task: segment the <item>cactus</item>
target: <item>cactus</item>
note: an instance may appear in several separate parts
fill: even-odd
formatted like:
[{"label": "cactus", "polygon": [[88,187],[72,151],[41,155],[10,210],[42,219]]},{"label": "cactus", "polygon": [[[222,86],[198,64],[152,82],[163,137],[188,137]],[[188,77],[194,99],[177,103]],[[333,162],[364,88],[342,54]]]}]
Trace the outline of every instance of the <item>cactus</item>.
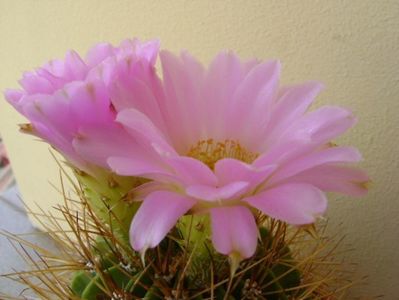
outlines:
[{"label": "cactus", "polygon": [[128,231],[131,221],[139,206],[139,202],[134,202],[129,199],[128,195],[131,190],[144,182],[142,178],[132,177],[120,176],[105,170],[96,170],[96,177],[90,175],[84,172],[74,169],[76,177],[81,185],[84,196],[91,208],[101,220],[103,222],[113,227],[115,231],[120,233]]},{"label": "cactus", "polygon": [[[57,227],[58,220],[51,215],[47,215],[49,227],[47,231],[60,246],[61,254],[50,254],[46,249],[35,246],[34,250],[41,258],[42,263],[32,262],[33,270],[18,274],[23,283],[33,289],[41,299],[53,299],[58,298],[75,300],[128,299],[184,299],[203,300],[212,298],[217,300],[260,299],[335,299],[343,294],[348,281],[348,272],[337,270],[337,265],[330,262],[333,251],[324,251],[328,249],[335,249],[336,244],[318,236],[318,230],[315,226],[310,236],[308,228],[293,228],[282,222],[267,218],[257,218],[260,233],[258,247],[254,256],[241,262],[233,274],[228,257],[217,253],[211,245],[209,221],[206,216],[184,216],[172,231],[157,247],[146,252],[144,264],[140,255],[131,248],[128,242],[128,226],[137,206],[136,202],[124,201],[132,188],[138,184],[139,180],[134,178],[124,178],[120,180],[116,175],[103,173],[102,177],[92,177],[83,173],[78,174],[81,187],[76,192],[83,207],[79,207],[79,201],[65,196],[66,204],[59,208],[74,237],[72,239]],[[15,237],[16,241],[29,248],[32,244]],[[118,184],[109,184],[109,177]],[[101,201],[102,196],[108,197],[109,201]],[[42,219],[41,213],[35,217]],[[304,243],[309,243],[307,247],[303,247]]]},{"label": "cactus", "polygon": [[[260,228],[262,242],[253,258],[243,262],[238,272],[239,276],[233,278],[231,287],[229,287],[229,264],[225,257],[214,252],[206,257],[201,252],[197,253],[201,259],[196,261],[196,268],[185,268],[190,263],[189,254],[185,256],[185,251],[196,251],[201,248],[191,248],[190,243],[184,243],[184,235],[178,230],[174,230],[173,235],[164,240],[158,248],[148,253],[146,262],[149,266],[143,268],[138,260],[133,260],[128,263],[119,261],[117,256],[111,248],[107,248],[108,243],[102,238],[97,240],[96,245],[93,250],[97,263],[93,270],[78,271],[74,274],[71,285],[74,295],[86,300],[105,299],[118,299],[118,297],[110,298],[107,291],[111,290],[122,299],[178,299],[187,299],[195,296],[195,299],[206,299],[210,297],[211,279],[211,263],[215,264],[214,268],[218,270],[217,274],[213,274],[214,278],[213,286],[217,286],[212,292],[216,299],[224,299],[228,290],[229,295],[227,299],[233,300],[242,299],[258,299],[259,295],[270,294],[266,299],[290,299],[298,290],[294,288],[299,286],[301,281],[301,274],[295,267],[295,262],[291,255],[290,248],[281,241],[276,242],[272,233],[264,227]],[[263,260],[270,255],[266,264],[261,263],[248,268],[249,265]],[[165,258],[159,258],[160,254]]]}]

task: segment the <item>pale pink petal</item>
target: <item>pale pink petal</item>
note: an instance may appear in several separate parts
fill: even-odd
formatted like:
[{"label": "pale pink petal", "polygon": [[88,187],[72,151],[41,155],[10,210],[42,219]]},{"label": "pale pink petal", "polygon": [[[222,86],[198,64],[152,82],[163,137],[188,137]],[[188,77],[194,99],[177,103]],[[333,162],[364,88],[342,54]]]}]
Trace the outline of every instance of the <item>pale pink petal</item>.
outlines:
[{"label": "pale pink petal", "polygon": [[[52,74],[53,77],[56,77],[60,79],[63,79],[65,67],[65,63],[63,60],[59,59],[53,59],[46,63],[38,70],[35,71],[38,73],[40,73],[38,71],[46,70],[48,73]],[[64,82],[65,84],[65,79]]]},{"label": "pale pink petal", "polygon": [[167,191],[169,187],[170,189],[170,183],[166,184],[161,182],[155,181],[148,181],[150,182],[143,183],[129,191],[129,195],[133,201],[142,201],[150,194],[157,191]]},{"label": "pale pink petal", "polygon": [[197,184],[208,185],[217,185],[217,178],[208,166],[196,159],[190,157],[180,156],[173,156],[171,157],[165,157],[164,160],[167,163],[174,169],[176,175],[184,184],[189,185]]},{"label": "pale pink petal", "polygon": [[227,122],[230,126],[228,128],[228,136],[236,136],[240,141],[252,149],[258,150],[256,146],[262,136],[262,131],[266,125],[270,117],[271,107],[274,101],[275,95],[277,91],[280,74],[280,63],[277,61],[271,61],[256,65],[248,74],[238,87],[229,105],[228,110]]},{"label": "pale pink petal", "polygon": [[80,127],[72,142],[77,153],[78,153],[88,161],[104,167],[108,167],[107,160],[110,156],[116,156],[127,157],[135,155],[136,156],[142,157],[142,160],[151,160],[148,154],[148,151],[140,150],[139,146],[119,124],[111,123],[106,123],[106,124],[91,126],[84,126]]},{"label": "pale pink petal", "polygon": [[155,40],[151,40],[143,43],[139,43],[137,46],[136,52],[138,57],[147,59],[153,66],[156,62],[160,46],[160,41],[156,39]]},{"label": "pale pink petal", "polygon": [[286,133],[282,138],[283,140],[293,139],[307,135],[312,141],[318,144],[325,143],[335,138],[343,133],[353,126],[356,122],[356,119],[350,111],[339,107],[324,106],[303,116],[303,118],[289,128]]},{"label": "pale pink petal", "polygon": [[89,67],[92,68],[94,67],[103,61],[107,58],[113,55],[114,55],[114,48],[111,44],[107,43],[99,43],[91,48],[88,52],[86,56],[86,61]]},{"label": "pale pink petal", "polygon": [[352,147],[331,147],[319,151],[313,152],[302,157],[296,159],[288,163],[279,169],[273,177],[272,176],[271,182],[275,183],[282,179],[288,178],[308,169],[321,165],[325,164],[334,163],[348,163],[357,162],[361,160],[361,155],[357,149]]},{"label": "pale pink petal", "polygon": [[271,119],[269,123],[270,125],[267,129],[266,136],[267,134],[267,139],[266,143],[271,143],[277,140],[291,124],[300,118],[306,111],[324,86],[317,82],[310,82],[298,86],[288,87],[284,89],[281,96],[276,105],[275,109],[273,110]]},{"label": "pale pink petal", "polygon": [[153,65],[155,64],[159,49],[160,45],[159,40],[151,40],[146,42],[142,42],[136,38],[132,39],[128,39],[124,40],[120,43],[119,47],[115,49],[118,59],[123,59],[126,57],[133,55],[149,62]]},{"label": "pale pink petal", "polygon": [[277,143],[271,146],[270,149],[258,157],[253,163],[254,166],[259,167],[266,166],[272,164],[277,164],[281,165],[298,157],[300,157],[308,153],[312,152],[316,149],[318,145],[311,142],[309,136],[304,136],[304,137],[286,141],[281,143]]},{"label": "pale pink petal", "polygon": [[158,192],[151,193],[143,202],[133,219],[130,229],[130,241],[133,248],[137,251],[144,252],[149,248],[156,247],[173,227],[179,218],[187,212],[195,203],[195,201],[182,195],[167,191],[156,191]]},{"label": "pale pink petal", "polygon": [[246,191],[249,184],[248,182],[239,181],[237,182],[233,182],[228,184],[221,187],[215,187],[203,185],[191,185],[186,188],[186,193],[191,196],[200,200],[209,201],[227,200],[231,198],[236,197]]},{"label": "pale pink petal", "polygon": [[24,108],[24,115],[34,123],[40,123],[44,126],[56,131],[71,143],[73,138],[75,138],[79,127],[89,125],[99,124],[112,121],[114,117],[114,113],[110,109],[109,99],[106,91],[102,83],[97,80],[92,82],[73,82],[65,86],[63,90],[58,91],[52,95],[35,95],[25,96],[20,99],[21,104]]},{"label": "pale pink petal", "polygon": [[128,67],[123,66],[126,62],[120,62],[115,66],[113,67],[114,71],[113,78],[109,85],[110,95],[113,105],[118,112],[127,109],[132,108],[137,110],[144,114],[159,128],[163,128],[165,127],[160,109],[157,101],[155,92],[152,88],[157,85],[159,79],[156,74],[154,69],[146,63],[139,59],[137,62],[130,62]]},{"label": "pale pink petal", "polygon": [[206,105],[203,94],[204,70],[201,64],[184,51],[179,58],[167,51],[162,51],[160,55],[162,66],[165,95],[164,102],[160,104],[163,113],[173,142],[177,150],[183,152],[188,150],[188,147],[195,143],[200,139],[203,138],[206,131],[206,125],[204,121],[207,116],[206,111]]},{"label": "pale pink petal", "polygon": [[18,80],[20,84],[28,94],[34,94],[41,93],[46,94],[50,93],[54,91],[52,84],[45,78],[37,76],[36,76],[34,72],[25,72],[23,75],[22,79]]},{"label": "pale pink petal", "polygon": [[227,127],[232,125],[226,122],[227,111],[231,101],[238,86],[245,76],[247,70],[245,70],[239,58],[232,52],[222,52],[217,55],[211,63],[208,70],[205,81],[204,99],[202,100],[205,102],[207,111],[207,119],[202,121],[207,123],[207,132],[213,134],[210,136],[216,140],[223,140],[226,136]]},{"label": "pale pink petal", "polygon": [[324,214],[327,208],[327,200],[323,192],[311,185],[307,184],[301,184],[293,183],[280,185],[256,195],[245,199],[250,205],[260,210],[267,215],[294,225],[299,225],[313,223],[316,219],[318,217]]},{"label": "pale pink petal", "polygon": [[277,167],[277,165],[266,165],[261,167],[257,167],[253,165],[247,164],[241,161],[234,159],[229,158],[225,158],[218,161],[215,165],[215,173],[218,179],[219,185],[224,185],[236,181],[247,181],[251,186],[255,186],[267,179]]},{"label": "pale pink petal", "polygon": [[61,91],[68,99],[69,113],[70,121],[74,120],[77,125],[96,124],[113,121],[115,117],[115,113],[110,106],[111,105],[108,91],[103,83],[98,80],[91,80],[93,81],[81,82],[74,82],[66,85],[63,91]]},{"label": "pale pink petal", "polygon": [[370,180],[366,173],[363,171],[352,167],[332,165],[321,165],[302,172],[288,179],[289,182],[293,182],[308,183],[326,192],[337,192],[353,196],[362,196],[366,194],[368,190],[368,184]]},{"label": "pale pink petal", "polygon": [[[54,95],[27,96],[22,97],[20,102],[25,116],[35,125],[39,123],[44,127],[47,127],[49,131],[58,132],[66,141],[71,141],[77,130],[77,122],[73,122],[76,120],[71,120],[70,114],[69,101],[68,97],[64,94],[58,93]],[[48,141],[52,144],[52,139]]]},{"label": "pale pink petal", "polygon": [[68,51],[65,57],[64,73],[63,76],[71,81],[78,80],[84,80],[87,74],[88,70],[88,68],[84,61],[80,58],[79,54],[74,51]]},{"label": "pale pink petal", "polygon": [[257,244],[258,230],[254,217],[251,212],[247,208],[239,206],[232,206],[228,207],[211,208],[212,237],[212,241],[215,248],[218,252],[226,255],[239,254],[243,258],[251,257],[255,252]]},{"label": "pale pink petal", "polygon": [[163,165],[157,161],[151,159],[151,157],[129,155],[131,156],[122,157],[112,156],[107,159],[107,162],[110,168],[116,173],[120,175],[127,176],[136,176],[148,178],[150,179],[155,177],[152,175],[168,175],[173,173],[166,168],[168,167]]},{"label": "pale pink petal", "polygon": [[156,144],[157,149],[161,149],[164,155],[176,155],[175,151],[170,145],[167,140],[166,136],[153,124],[149,118],[142,113],[137,110],[133,109],[127,109],[118,113],[116,120],[123,125],[133,138],[139,141],[144,141],[148,144]]},{"label": "pale pink petal", "polygon": [[4,95],[6,99],[10,104],[14,106],[14,108],[18,110],[21,114],[22,110],[22,108],[19,103],[24,94],[21,90],[11,89],[7,89],[4,91]]}]

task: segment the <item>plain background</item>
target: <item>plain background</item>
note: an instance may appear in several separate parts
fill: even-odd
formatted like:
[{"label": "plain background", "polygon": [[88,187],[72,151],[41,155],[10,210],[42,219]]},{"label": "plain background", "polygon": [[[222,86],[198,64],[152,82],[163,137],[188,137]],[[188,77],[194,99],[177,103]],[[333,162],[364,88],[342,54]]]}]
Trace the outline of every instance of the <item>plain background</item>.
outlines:
[{"label": "plain background", "polygon": [[[397,299],[399,292],[399,200],[399,159],[399,70],[399,2],[386,0],[318,1],[259,0],[247,1],[47,1],[0,0],[0,89],[17,86],[16,81],[24,70],[29,70],[51,58],[62,57],[70,47],[82,54],[95,42],[108,41],[117,44],[123,39],[136,36],[142,39],[160,38],[163,47],[177,52],[185,48],[206,63],[221,49],[232,49],[245,58],[257,57],[261,59],[278,58],[283,62],[282,83],[292,83],[315,79],[323,81],[328,87],[320,96],[316,105],[331,104],[350,107],[360,119],[358,125],[337,142],[357,146],[364,155],[363,167],[368,170],[374,182],[369,195],[359,200],[331,194],[329,214],[332,231],[340,228],[355,249],[348,258],[359,264],[359,274],[369,275],[369,284],[354,290],[352,296],[385,294],[387,299]],[[25,121],[4,101],[0,101],[0,130],[5,140],[24,200],[29,204],[37,202],[44,208],[51,208],[60,198],[48,181],[58,184],[58,170],[45,144],[18,133],[16,124]]]}]

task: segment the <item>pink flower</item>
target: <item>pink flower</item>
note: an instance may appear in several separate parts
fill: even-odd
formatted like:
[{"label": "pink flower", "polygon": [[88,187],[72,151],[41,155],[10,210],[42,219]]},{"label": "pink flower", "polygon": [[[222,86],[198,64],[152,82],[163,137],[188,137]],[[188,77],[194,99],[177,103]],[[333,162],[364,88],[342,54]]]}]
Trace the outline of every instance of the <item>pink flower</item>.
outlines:
[{"label": "pink flower", "polygon": [[[10,103],[31,122],[33,126],[32,133],[47,141],[63,154],[75,165],[84,170],[89,168],[87,161],[107,168],[106,157],[101,157],[100,151],[94,153],[77,153],[74,148],[74,141],[84,139],[86,131],[95,136],[100,132],[107,132],[108,138],[102,142],[103,150],[115,140],[124,144],[125,151],[135,147],[123,127],[114,122],[118,108],[123,107],[121,96],[118,103],[111,103],[112,95],[109,87],[117,75],[117,69],[123,68],[130,81],[134,81],[136,77],[146,81],[143,77],[155,72],[153,67],[158,53],[159,45],[158,41],[153,41],[142,43],[135,39],[123,41],[118,48],[106,43],[95,45],[88,53],[84,61],[76,52],[71,51],[66,54],[65,60],[53,60],[34,71],[24,73],[23,78],[19,81],[23,90],[7,90],[4,95]],[[131,87],[130,92],[134,93],[137,88]]]},{"label": "pink flower", "polygon": [[[314,82],[279,88],[280,62],[240,61],[233,53],[220,53],[207,69],[185,52],[179,58],[167,52],[161,52],[163,79],[162,89],[155,80],[150,91],[146,85],[141,92],[142,102],[129,101],[131,85],[118,82],[112,88],[114,94],[126,100],[117,100],[125,104],[115,118],[128,132],[131,140],[137,142],[142,150],[120,152],[127,140],[119,140],[107,146],[109,166],[120,175],[139,176],[153,180],[136,189],[138,197],[144,200],[131,225],[131,243],[134,249],[142,252],[159,244],[183,214],[211,214],[212,240],[216,250],[223,254],[246,258],[252,256],[257,246],[258,229],[253,213],[258,211],[294,225],[310,224],[326,212],[327,202],[324,192],[333,191],[356,196],[366,193],[367,174],[346,164],[360,161],[361,156],[355,148],[331,145],[330,141],[343,133],[357,122],[351,112],[342,108],[327,106],[308,112],[308,108],[322,88],[321,84]],[[79,153],[97,153],[105,138],[86,134],[87,138],[76,141],[75,146]]]}]

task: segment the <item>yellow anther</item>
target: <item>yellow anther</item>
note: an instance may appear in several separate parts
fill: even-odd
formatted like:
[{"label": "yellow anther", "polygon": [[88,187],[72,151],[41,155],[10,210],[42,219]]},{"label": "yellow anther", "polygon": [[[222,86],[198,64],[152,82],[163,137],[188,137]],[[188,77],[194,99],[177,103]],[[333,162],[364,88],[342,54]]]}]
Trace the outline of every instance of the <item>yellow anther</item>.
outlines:
[{"label": "yellow anther", "polygon": [[234,140],[227,139],[223,141],[216,141],[213,139],[208,139],[206,140],[202,140],[190,148],[187,154],[189,156],[197,159],[203,162],[213,169],[217,161],[224,158],[233,158],[247,163],[251,163],[257,158],[259,154],[251,152],[239,144],[239,142]]}]

